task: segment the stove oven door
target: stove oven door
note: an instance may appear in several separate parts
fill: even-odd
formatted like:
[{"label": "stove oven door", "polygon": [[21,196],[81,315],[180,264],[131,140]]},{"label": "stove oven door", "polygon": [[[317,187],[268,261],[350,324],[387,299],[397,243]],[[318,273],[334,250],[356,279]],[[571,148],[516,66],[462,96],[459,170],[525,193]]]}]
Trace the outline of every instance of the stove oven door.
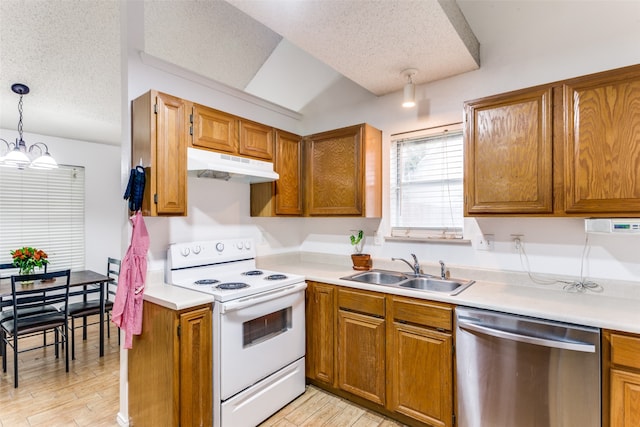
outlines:
[{"label": "stove oven door", "polygon": [[220,304],[220,340],[217,344],[220,355],[220,400],[224,401],[236,394],[304,356],[305,352],[305,292],[306,284],[302,282],[270,291]]}]

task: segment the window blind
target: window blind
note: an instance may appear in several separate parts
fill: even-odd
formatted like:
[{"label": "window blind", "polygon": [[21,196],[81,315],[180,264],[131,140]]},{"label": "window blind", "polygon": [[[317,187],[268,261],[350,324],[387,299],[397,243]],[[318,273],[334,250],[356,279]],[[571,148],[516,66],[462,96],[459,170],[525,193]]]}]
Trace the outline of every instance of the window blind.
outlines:
[{"label": "window blind", "polygon": [[55,271],[69,268],[73,270],[83,270],[85,263],[85,224],[84,220],[85,204],[84,190],[85,172],[83,167],[69,166],[62,166],[57,169],[49,170],[26,169],[22,170],[14,168],[0,167],[0,263],[12,263],[10,251],[25,246],[31,246],[45,251],[49,258],[48,271]]},{"label": "window blind", "polygon": [[391,146],[390,191],[390,207],[392,236],[435,238],[462,238],[463,224],[463,142],[462,131],[454,130],[423,136],[410,137],[392,140]]}]

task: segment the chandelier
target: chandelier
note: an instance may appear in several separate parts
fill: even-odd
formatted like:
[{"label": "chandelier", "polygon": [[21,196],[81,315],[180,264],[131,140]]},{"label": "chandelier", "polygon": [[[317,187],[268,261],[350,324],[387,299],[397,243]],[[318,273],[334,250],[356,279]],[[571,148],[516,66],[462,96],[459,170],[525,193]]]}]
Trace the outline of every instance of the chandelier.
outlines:
[{"label": "chandelier", "polygon": [[42,142],[37,142],[27,147],[27,145],[23,139],[23,127],[22,123],[23,117],[23,95],[29,94],[29,87],[20,83],[16,83],[11,86],[12,91],[20,96],[18,104],[19,117],[18,128],[19,137],[17,138],[15,143],[10,143],[0,137],[0,166],[13,167],[20,169],[27,167],[35,169],[53,169],[59,166],[48,150],[48,146]]}]

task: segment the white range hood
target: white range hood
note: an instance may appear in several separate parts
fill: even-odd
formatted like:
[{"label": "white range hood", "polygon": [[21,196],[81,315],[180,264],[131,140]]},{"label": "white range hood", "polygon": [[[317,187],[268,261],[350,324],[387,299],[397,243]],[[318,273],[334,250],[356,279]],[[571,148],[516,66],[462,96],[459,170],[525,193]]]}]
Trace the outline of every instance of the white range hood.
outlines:
[{"label": "white range hood", "polygon": [[243,182],[248,183],[255,183],[275,181],[279,178],[279,174],[274,171],[273,167],[273,163],[216,152],[187,147],[187,167],[189,176],[201,178],[210,178]]}]

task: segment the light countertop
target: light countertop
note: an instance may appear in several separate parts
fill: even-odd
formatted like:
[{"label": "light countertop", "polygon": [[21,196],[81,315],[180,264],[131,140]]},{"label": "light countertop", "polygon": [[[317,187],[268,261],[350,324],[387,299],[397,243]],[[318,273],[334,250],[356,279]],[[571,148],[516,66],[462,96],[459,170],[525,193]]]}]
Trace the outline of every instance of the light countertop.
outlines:
[{"label": "light countertop", "polygon": [[144,300],[174,310],[182,310],[206,304],[213,304],[214,298],[212,295],[187,289],[169,285],[164,283],[163,271],[148,271],[147,276],[144,293]]},{"label": "light countertop", "polygon": [[[523,315],[570,323],[636,333],[640,333],[640,282],[601,282],[604,291],[598,293],[589,291],[583,293],[564,291],[562,283],[547,285],[535,284],[523,273],[489,271],[451,267],[451,277],[476,280],[474,284],[456,296],[441,293],[362,283],[340,279],[357,272],[352,269],[349,257],[308,253],[289,253],[257,258],[258,267],[287,273],[303,275],[307,280],[448,303]],[[180,310],[214,302],[212,295],[164,284],[163,272],[150,271],[148,275],[145,291],[145,300],[176,310]],[[407,268],[400,263],[374,260],[374,268],[405,272]],[[425,264],[425,272],[439,275],[439,266]]]},{"label": "light countertop", "polygon": [[[564,284],[538,285],[530,283],[526,274],[519,273],[497,272],[451,268],[451,277],[477,280],[474,284],[456,296],[450,296],[442,293],[408,289],[382,285],[374,285],[339,279],[357,272],[351,268],[350,260],[337,262],[332,256],[302,253],[296,256],[286,255],[258,258],[258,266],[262,268],[303,275],[309,280],[367,290],[406,296],[523,315],[570,323],[636,333],[640,333],[640,283],[602,283],[603,292],[568,292],[563,289]],[[406,271],[407,267],[397,262],[390,264],[374,259],[374,268],[379,269]],[[439,267],[429,266],[435,271],[425,271],[432,274],[439,273]]]}]

